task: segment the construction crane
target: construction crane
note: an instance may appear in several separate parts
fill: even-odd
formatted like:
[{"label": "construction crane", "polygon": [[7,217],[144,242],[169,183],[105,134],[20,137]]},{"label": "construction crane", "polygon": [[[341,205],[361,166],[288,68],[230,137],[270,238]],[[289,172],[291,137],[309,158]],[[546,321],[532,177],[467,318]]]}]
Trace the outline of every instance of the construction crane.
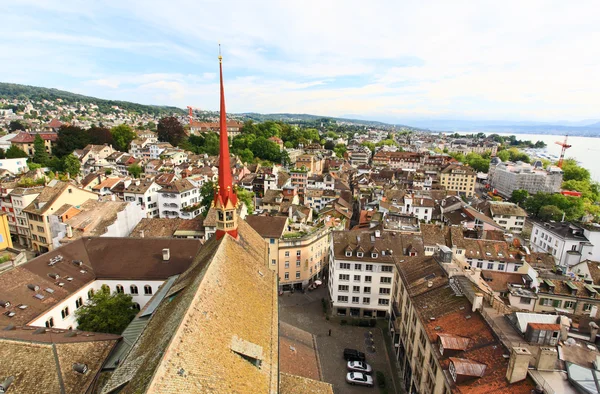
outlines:
[{"label": "construction crane", "polygon": [[573,146],[568,144],[567,143],[568,135],[566,135],[564,141],[565,142],[556,141],[556,144],[560,145],[562,148],[559,160],[557,164],[559,168],[562,168],[562,166],[566,150],[567,149]]},{"label": "construction crane", "polygon": [[191,126],[193,119],[193,108],[194,107],[188,106],[187,107],[189,111],[189,122]]}]

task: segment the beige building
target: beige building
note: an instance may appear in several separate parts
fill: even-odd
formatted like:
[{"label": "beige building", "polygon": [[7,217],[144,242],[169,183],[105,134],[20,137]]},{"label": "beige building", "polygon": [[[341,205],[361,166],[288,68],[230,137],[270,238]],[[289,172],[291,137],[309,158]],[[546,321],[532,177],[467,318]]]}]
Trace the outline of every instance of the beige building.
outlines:
[{"label": "beige building", "polygon": [[49,216],[65,204],[69,204],[75,206],[79,205],[90,199],[97,199],[98,195],[94,193],[80,189],[68,183],[54,180],[41,190],[40,194],[23,210],[27,215],[29,221],[30,231],[30,243],[35,251],[43,253],[53,249],[52,240],[49,224]]},{"label": "beige building", "polygon": [[268,263],[271,270],[278,272],[279,278],[279,291],[287,291],[292,289],[300,290],[322,277],[322,271],[328,262],[328,252],[330,232],[330,228],[320,228],[305,234],[298,232],[286,232],[288,218],[283,216],[247,216],[246,220],[265,240],[268,245]]},{"label": "beige building", "polygon": [[456,164],[450,164],[442,170],[439,177],[441,186],[450,191],[455,191],[468,197],[473,196],[475,188],[476,172],[468,166]]}]

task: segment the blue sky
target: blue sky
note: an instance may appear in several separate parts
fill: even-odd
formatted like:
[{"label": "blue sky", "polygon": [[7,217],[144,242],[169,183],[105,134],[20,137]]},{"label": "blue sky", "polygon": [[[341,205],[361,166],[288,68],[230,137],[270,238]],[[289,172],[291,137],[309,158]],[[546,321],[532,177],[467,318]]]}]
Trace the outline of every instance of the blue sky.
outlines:
[{"label": "blue sky", "polygon": [[0,34],[2,38],[0,81],[53,87],[98,97],[212,110],[218,109],[218,42],[222,42],[228,110],[232,112],[286,112],[358,117],[388,121],[409,121],[413,119],[501,119],[546,121],[600,119],[599,95],[600,89],[600,4],[596,1],[440,1],[436,2],[327,0],[253,1],[222,0],[186,1],[123,0],[119,1],[21,0],[4,3],[0,12]]}]

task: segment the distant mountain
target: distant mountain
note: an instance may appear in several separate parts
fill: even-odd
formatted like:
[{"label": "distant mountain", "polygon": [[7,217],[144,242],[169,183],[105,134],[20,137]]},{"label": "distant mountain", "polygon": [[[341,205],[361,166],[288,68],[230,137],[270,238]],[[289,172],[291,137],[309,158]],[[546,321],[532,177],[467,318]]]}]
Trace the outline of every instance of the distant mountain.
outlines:
[{"label": "distant mountain", "polygon": [[[356,119],[340,118],[320,115],[302,114],[280,113],[271,114],[249,113],[237,113],[235,115],[258,121],[273,120],[282,121],[290,123],[299,122],[317,122],[321,119],[325,124],[329,121],[334,121],[350,123],[360,125],[378,127],[386,127],[401,126],[403,125],[394,125],[377,121]],[[403,126],[407,127],[411,126]]]},{"label": "distant mountain", "polygon": [[157,115],[163,115],[176,113],[179,114],[185,114],[186,112],[180,108],[169,106],[144,105],[130,102],[114,100],[109,100],[91,97],[51,88],[47,88],[0,82],[0,98],[15,99],[28,99],[34,101],[48,100],[51,101],[59,99],[68,104],[82,103],[83,104],[89,104],[93,103],[99,107],[99,111],[104,113],[111,112],[112,106],[117,106],[122,109],[130,112],[145,113]]}]

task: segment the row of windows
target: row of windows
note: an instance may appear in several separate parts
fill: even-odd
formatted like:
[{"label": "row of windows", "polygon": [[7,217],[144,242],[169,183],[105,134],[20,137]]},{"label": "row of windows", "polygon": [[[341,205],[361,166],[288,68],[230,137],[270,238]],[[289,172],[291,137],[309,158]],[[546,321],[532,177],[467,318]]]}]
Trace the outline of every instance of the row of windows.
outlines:
[{"label": "row of windows", "polygon": [[[348,296],[338,296],[337,301],[341,303],[347,303],[348,301]],[[378,299],[378,305],[389,305],[389,299]],[[354,304],[359,304],[360,302],[360,297],[352,297],[351,302]],[[371,301],[369,297],[363,297],[363,304],[370,304]]]},{"label": "row of windows", "polygon": [[[381,272],[393,272],[393,266],[389,265],[381,265]],[[352,269],[352,263],[340,263],[339,269]],[[365,264],[365,271],[373,272],[374,268],[373,264]],[[355,263],[354,266],[354,270],[362,271],[363,264]],[[346,256],[350,257],[353,253],[350,251],[346,251]],[[362,257],[364,253],[360,252],[357,252],[357,257]],[[372,257],[377,256],[376,252],[375,254],[372,254]]]},{"label": "row of windows", "polygon": [[[379,294],[382,295],[390,295],[391,293],[391,289],[389,288],[379,288]],[[348,292],[349,290],[349,286],[347,285],[338,285],[338,291],[343,292]],[[354,293],[358,293],[362,290],[360,286],[353,286],[352,291]],[[362,292],[369,294],[371,293],[371,287],[364,287]]]},{"label": "row of windows", "polygon": [[[392,282],[392,277],[380,277],[380,283],[385,284],[391,284]],[[349,281],[350,279],[350,275],[348,274],[339,274],[339,280],[342,281]],[[363,280],[367,283],[371,283],[372,281],[372,276],[365,276]],[[358,275],[354,275],[354,281],[356,282],[360,282],[362,276]]]}]

